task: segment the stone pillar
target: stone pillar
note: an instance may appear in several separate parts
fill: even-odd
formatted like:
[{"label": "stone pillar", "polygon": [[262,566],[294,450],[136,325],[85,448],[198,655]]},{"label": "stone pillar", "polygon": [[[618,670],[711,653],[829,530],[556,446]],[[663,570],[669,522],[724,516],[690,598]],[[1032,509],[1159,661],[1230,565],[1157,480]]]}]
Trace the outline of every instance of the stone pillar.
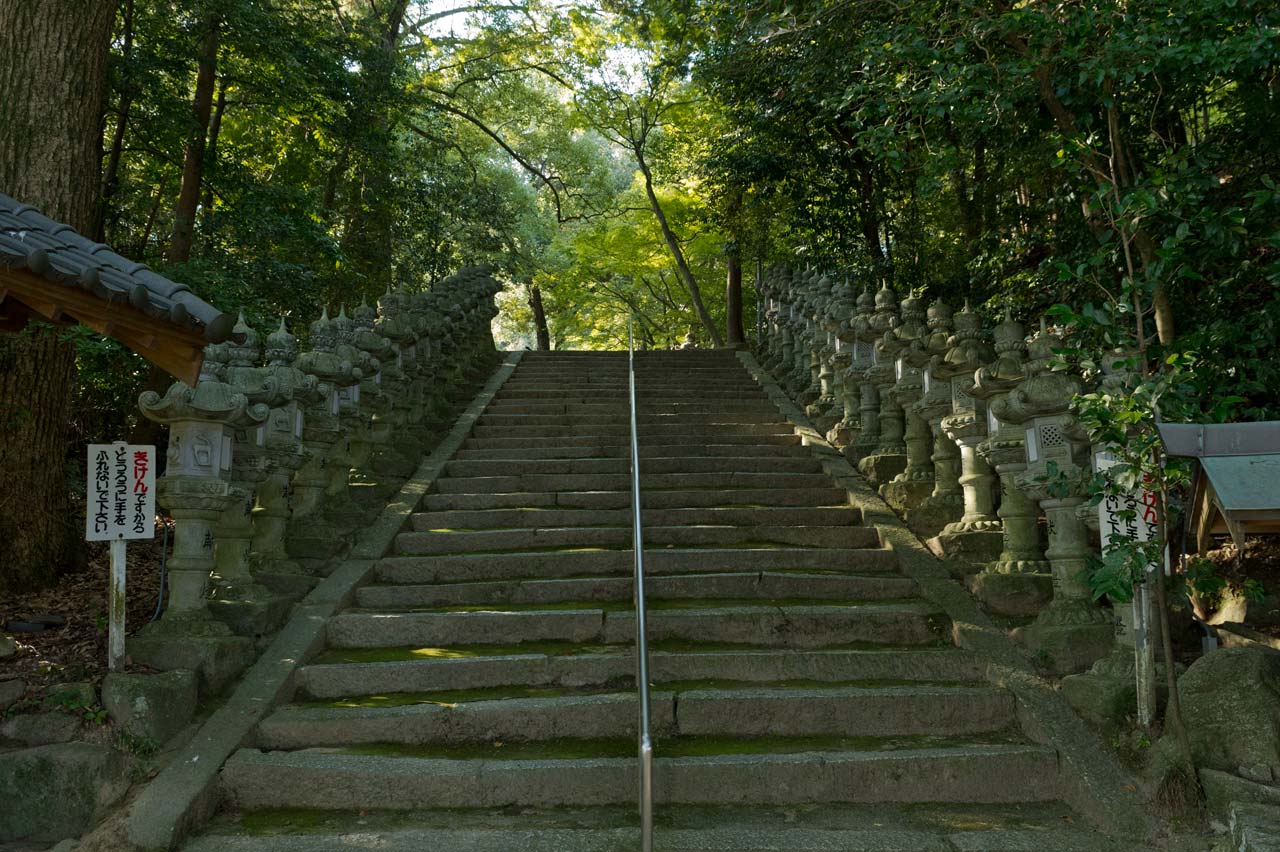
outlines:
[{"label": "stone pillar", "polygon": [[[970,394],[987,403],[987,436],[978,446],[978,451],[999,476],[1001,498],[999,512],[1002,528],[1002,549],[999,557],[970,579],[969,589],[989,611],[1002,616],[1024,617],[1038,614],[1052,597],[1052,578],[1041,548],[1037,508],[1016,484],[1016,476],[1026,469],[1025,431],[1006,420],[1007,397],[1028,375],[1024,328],[1006,313],[1006,318],[994,331],[996,361],[978,370]],[[1047,363],[1035,365],[1036,372],[1047,368]]]},{"label": "stone pillar", "polygon": [[185,668],[197,671],[205,691],[219,691],[252,660],[252,643],[246,638],[234,636],[227,626],[213,618],[206,603],[209,581],[215,562],[214,525],[235,497],[231,485],[233,428],[266,420],[267,406],[251,404],[247,398],[206,372],[193,388],[181,382],[173,383],[163,396],[149,390],[139,397],[139,407],[147,418],[167,425],[170,431],[165,473],[157,481],[157,503],[169,511],[175,522],[173,550],[167,564],[168,601],[164,616],[128,639],[128,652],[135,662],[162,670]]},{"label": "stone pillar", "polygon": [[938,299],[927,310],[928,333],[924,346],[929,356],[929,364],[922,368],[922,397],[913,406],[914,412],[929,426],[932,449],[931,461],[934,469],[933,491],[926,499],[906,513],[906,522],[916,534],[925,539],[935,536],[949,523],[959,519],[963,512],[963,493],[959,483],[960,469],[960,451],[956,444],[941,428],[941,418],[952,413],[952,401],[949,376],[935,374],[935,365],[941,363],[952,342],[952,312],[946,304]]},{"label": "stone pillar", "polygon": [[[1088,443],[1069,410],[1072,399],[1082,390],[1079,380],[1065,373],[1045,370],[1031,376],[1008,395],[1001,417],[1025,428],[1028,468],[1015,478],[1019,488],[1040,505],[1048,520],[1049,542],[1046,552],[1053,578],[1053,599],[1032,624],[1016,632],[1020,639],[1049,667],[1061,674],[1080,671],[1109,652],[1113,641],[1112,616],[1094,601],[1084,577],[1091,552],[1088,532],[1077,510],[1088,496]],[[1032,360],[1046,364],[1062,342],[1056,335],[1043,330],[1028,347]]]},{"label": "stone pillar", "polygon": [[[847,284],[842,288],[832,311],[836,327],[835,334],[837,348],[834,367],[839,403],[837,409],[838,419],[826,433],[827,440],[843,451],[854,441],[860,428],[858,419],[859,405],[859,383],[853,368],[857,336],[853,324],[858,308],[852,297],[851,289]],[[865,312],[869,316],[870,310],[869,306]]]},{"label": "stone pillar", "polygon": [[931,438],[928,424],[913,407],[923,396],[922,368],[929,362],[924,308],[919,299],[912,296],[901,303],[902,324],[892,332],[897,342],[897,357],[895,363],[895,382],[889,392],[897,406],[902,410],[904,419],[903,441],[906,451],[906,467],[889,482],[881,486],[880,493],[887,503],[902,515],[931,495],[934,488],[934,473],[931,457]]},{"label": "stone pillar", "polygon": [[961,455],[961,475],[959,480],[964,496],[964,512],[961,518],[948,524],[929,544],[934,551],[948,560],[955,574],[968,575],[976,573],[998,555],[1003,538],[999,518],[995,515],[993,487],[995,478],[990,467],[977,451],[977,446],[986,437],[987,419],[985,402],[970,395],[976,370],[994,360],[995,354],[983,338],[980,320],[967,306],[954,317],[955,333],[952,345],[934,372],[948,378],[952,394],[952,413],[941,420],[942,430],[959,446]]}]

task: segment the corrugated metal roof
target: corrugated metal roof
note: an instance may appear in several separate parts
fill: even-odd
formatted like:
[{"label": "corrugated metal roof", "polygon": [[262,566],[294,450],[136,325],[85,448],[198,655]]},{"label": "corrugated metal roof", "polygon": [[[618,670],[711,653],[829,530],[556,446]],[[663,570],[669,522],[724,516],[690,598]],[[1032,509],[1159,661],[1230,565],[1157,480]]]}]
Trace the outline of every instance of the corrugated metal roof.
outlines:
[{"label": "corrugated metal roof", "polygon": [[108,302],[127,303],[150,316],[202,334],[208,342],[220,343],[230,336],[236,318],[198,298],[188,287],[157,274],[144,264],[136,263],[112,251],[108,246],[92,242],[67,225],[56,222],[32,208],[0,192],[0,268],[24,269],[61,286],[76,286]]}]

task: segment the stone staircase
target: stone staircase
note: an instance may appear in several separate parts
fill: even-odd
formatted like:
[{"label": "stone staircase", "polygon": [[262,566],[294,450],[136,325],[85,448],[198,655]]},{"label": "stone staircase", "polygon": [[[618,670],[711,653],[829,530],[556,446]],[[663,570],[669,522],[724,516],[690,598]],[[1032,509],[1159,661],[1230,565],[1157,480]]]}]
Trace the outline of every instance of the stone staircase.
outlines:
[{"label": "stone staircase", "polygon": [[[326,650],[299,670],[295,699],[259,724],[254,745],[234,754],[221,773],[224,813],[186,846],[190,852],[337,849],[597,852],[637,849],[636,718],[626,354],[529,353],[492,402],[369,584],[328,625]],[[653,692],[658,850],[743,852],[1115,849],[1061,803],[1057,753],[1023,736],[1012,695],[981,680],[976,660],[950,643],[946,620],[898,570],[897,558],[861,520],[732,353],[692,352],[636,355]]]}]

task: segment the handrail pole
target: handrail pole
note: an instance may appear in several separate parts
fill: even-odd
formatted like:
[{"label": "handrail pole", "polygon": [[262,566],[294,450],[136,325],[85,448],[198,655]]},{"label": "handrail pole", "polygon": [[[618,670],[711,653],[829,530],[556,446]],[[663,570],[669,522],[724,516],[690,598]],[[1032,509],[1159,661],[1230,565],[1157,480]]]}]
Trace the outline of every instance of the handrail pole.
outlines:
[{"label": "handrail pole", "polygon": [[633,545],[635,568],[635,589],[637,678],[639,697],[639,789],[642,852],[653,852],[653,748],[651,735],[649,682],[642,528],[640,494],[640,478],[635,379],[633,317],[628,318],[629,360],[628,358],[633,525]]}]

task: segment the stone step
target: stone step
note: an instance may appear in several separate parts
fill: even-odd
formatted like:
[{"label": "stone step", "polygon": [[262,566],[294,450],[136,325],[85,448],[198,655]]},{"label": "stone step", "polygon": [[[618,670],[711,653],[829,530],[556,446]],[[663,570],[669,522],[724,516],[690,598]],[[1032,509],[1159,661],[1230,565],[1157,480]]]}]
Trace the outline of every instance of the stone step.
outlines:
[{"label": "stone step", "polygon": [[[617,405],[629,406],[628,388],[568,388],[549,386],[525,386],[509,385],[495,396],[492,405],[504,405],[510,403],[597,403],[606,402]],[[684,389],[673,389],[657,392],[643,388],[637,388],[637,405],[706,402],[712,403],[743,401],[762,404],[769,401],[762,391],[735,385],[731,387]]]},{"label": "stone step", "polygon": [[[846,503],[847,494],[838,487],[822,488],[787,488],[676,490],[649,491],[642,494],[641,503],[644,508],[675,509],[732,506],[838,506]],[[610,509],[631,507],[631,490],[609,491],[485,493],[481,494],[427,494],[422,503],[429,510],[467,510],[501,508],[555,508]]]},{"label": "stone step", "polygon": [[[376,566],[376,580],[387,583],[433,583],[495,579],[525,580],[585,576],[631,576],[634,559],[631,550],[579,550],[569,551],[457,554],[425,557],[405,556],[383,558]],[[774,547],[770,548],[659,549],[646,551],[645,569],[648,576],[735,571],[805,570],[839,573],[896,573],[899,566],[896,552],[881,548],[855,549]]]},{"label": "stone step", "polygon": [[[940,819],[933,827],[914,825],[908,828],[889,825],[884,818],[865,817],[847,829],[826,824],[813,828],[748,826],[748,821],[725,814],[721,805],[714,827],[684,828],[659,827],[654,836],[654,852],[1047,852],[1135,852],[1134,846],[1117,844],[1084,828],[1063,827],[1063,818],[1076,820],[1065,807],[1055,823],[1027,827],[1025,820],[1015,820],[1011,826],[991,826],[990,816],[966,812],[950,821]],[[617,827],[595,828],[564,827],[560,822],[541,828],[528,827],[529,814],[520,815],[521,824],[499,827],[504,812],[481,811],[488,824],[483,827],[406,828],[401,824],[375,831],[365,828],[356,837],[381,852],[421,852],[428,849],[455,852],[627,852],[640,848],[639,830],[616,818]],[[369,825],[367,813],[335,813],[328,833],[309,831],[302,835],[210,834],[191,841],[184,848],[185,852],[351,852],[353,833],[338,830],[337,825]],[[797,810],[789,807],[785,813],[794,820]],[[448,811],[449,818],[458,820],[458,811]],[[785,822],[780,812],[777,823]]]},{"label": "stone step", "polygon": [[[548,687],[593,687],[635,676],[635,660],[632,646],[543,645],[504,647],[453,646],[428,648],[349,650],[333,649],[300,670],[299,687],[303,695],[318,700],[367,695],[479,689],[513,686]],[[665,651],[659,643],[650,654],[650,673],[654,683],[716,680],[766,684],[790,681],[849,682],[953,682],[974,681],[980,676],[979,667],[970,653],[953,647],[924,646],[845,649],[708,648],[700,651]]]},{"label": "stone step", "polygon": [[[447,463],[445,473],[449,477],[485,477],[538,474],[543,475],[630,475],[631,461],[628,455],[611,458],[551,459],[458,459]],[[798,456],[758,457],[745,455],[683,458],[681,457],[641,457],[641,470],[646,474],[733,472],[768,473],[821,473],[821,465],[815,458]]]},{"label": "stone step", "polygon": [[[713,443],[673,445],[649,444],[639,446],[641,458],[678,458],[683,459],[728,457],[741,457],[746,454],[755,459],[772,458],[810,458],[812,454],[809,448],[800,445],[798,440],[784,443],[754,444]],[[568,444],[539,448],[460,449],[453,457],[459,460],[503,460],[630,459],[630,442],[620,441],[607,444]]]},{"label": "stone step", "polygon": [[[587,425],[629,425],[629,414],[626,410],[614,413],[584,414],[577,413],[527,414],[489,413],[481,416],[477,422],[480,427],[495,426],[522,431],[528,428],[549,426],[570,427],[579,427]],[[738,409],[726,411],[718,411],[670,413],[647,413],[642,410],[637,413],[636,419],[638,427],[658,425],[689,425],[718,427],[723,424],[780,424],[777,413]]]},{"label": "stone step", "polygon": [[[812,648],[845,643],[869,643],[903,645],[938,642],[944,619],[925,603],[858,603],[837,604],[767,604],[713,606],[684,609],[649,609],[647,619],[650,641],[678,640],[698,642],[745,644],[760,647]],[[327,643],[334,648],[376,648],[390,646],[543,642],[623,643],[635,635],[634,613],[591,608],[513,610],[512,605],[503,610],[496,606],[479,611],[371,612],[348,610],[331,618],[327,625]]]},{"label": "stone step", "polygon": [[[518,449],[527,450],[614,446],[629,452],[629,434],[603,435],[586,434],[568,437],[539,437],[531,436],[509,437],[486,437],[474,435],[468,438],[463,445],[462,450]],[[751,447],[751,452],[766,445],[800,446],[801,438],[792,432],[778,434],[746,434],[718,433],[714,435],[679,434],[655,436],[647,436],[640,448],[643,454],[647,447],[682,448],[687,446],[700,447],[711,444],[724,446],[731,445]]]},{"label": "stone step", "polygon": [[[614,509],[503,509],[420,512],[412,515],[412,527],[415,531],[474,529],[500,529],[554,527],[582,527],[594,525],[630,525],[632,514],[630,508]],[[676,509],[643,508],[642,520],[646,527],[686,525],[739,526],[851,526],[860,523],[860,513],[852,507],[723,507]]]},{"label": "stone step", "polygon": [[[740,572],[734,573],[678,575],[647,577],[646,592],[651,601],[698,599],[788,599],[879,600],[908,598],[917,594],[918,588],[914,580],[894,575],[870,576],[768,572]],[[369,609],[387,609],[487,604],[535,604],[569,602],[608,602],[628,601],[633,597],[633,578],[619,577],[576,577],[567,579],[465,582],[421,585],[368,585],[357,591],[357,606]]]},{"label": "stone step", "polygon": [[[229,759],[221,775],[221,788],[230,806],[248,810],[268,808],[410,810],[427,806],[442,808],[585,806],[634,803],[637,783],[634,758],[536,759],[521,760],[396,757],[313,750],[268,753],[243,748]],[[992,744],[949,748],[749,754],[719,754],[654,759],[654,787],[656,803],[723,804],[804,804],[824,802],[1020,802],[1056,800],[1059,796],[1056,754],[1049,748],[1031,745]]]},{"label": "stone step", "polygon": [[[501,400],[495,400],[485,412],[493,414],[514,415],[576,415],[617,414],[628,415],[629,407],[626,400],[609,400],[587,399],[582,402]],[[650,399],[638,400],[638,413],[653,415],[676,415],[735,412],[754,413],[767,413],[777,419],[779,415],[775,406],[766,399],[757,400],[728,399],[709,401],[697,399],[682,401],[661,401]]]},{"label": "stone step", "polygon": [[[408,532],[399,534],[395,540],[396,553],[402,555],[457,554],[500,551],[595,547],[630,550],[633,545],[632,527],[628,525],[608,527],[520,528],[507,530]],[[864,549],[880,547],[877,531],[868,527],[724,526],[650,526],[642,528],[645,548],[718,546],[741,547],[784,545],[807,547]]]},{"label": "stone step", "polygon": [[[740,422],[721,422],[713,424],[640,424],[637,428],[637,436],[651,443],[662,441],[681,443],[683,439],[701,441],[732,436],[756,438],[770,436],[794,436],[790,425],[772,421],[760,423]],[[515,434],[521,439],[546,438],[583,438],[614,436],[630,436],[630,427],[624,423],[614,425],[585,423],[578,425],[548,426],[522,426],[517,429],[506,426],[474,426],[471,435],[476,438],[502,438]]]},{"label": "stone step", "polygon": [[[782,737],[861,737],[968,736],[1005,730],[1015,725],[1013,695],[987,686],[920,686],[869,687],[836,685],[825,687],[766,687],[658,689],[651,694],[651,730],[658,741],[675,736]],[[406,745],[451,744],[636,737],[637,699],[634,687],[616,692],[592,694],[525,695],[529,690],[516,690],[510,696],[423,695],[418,703],[381,706],[384,696],[372,696],[365,707],[357,701],[340,706],[289,705],[273,713],[258,728],[255,746],[271,750],[384,743]]]},{"label": "stone step", "polygon": [[[437,480],[434,486],[438,494],[491,494],[521,492],[586,491],[618,491],[630,489],[633,480],[629,474],[534,474],[468,477],[447,476]],[[642,459],[640,482],[642,489],[667,490],[704,489],[758,489],[765,488],[796,489],[829,487],[831,479],[822,473],[716,471],[697,473],[655,473],[646,471]]]}]

